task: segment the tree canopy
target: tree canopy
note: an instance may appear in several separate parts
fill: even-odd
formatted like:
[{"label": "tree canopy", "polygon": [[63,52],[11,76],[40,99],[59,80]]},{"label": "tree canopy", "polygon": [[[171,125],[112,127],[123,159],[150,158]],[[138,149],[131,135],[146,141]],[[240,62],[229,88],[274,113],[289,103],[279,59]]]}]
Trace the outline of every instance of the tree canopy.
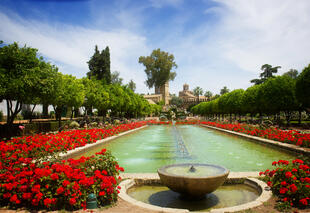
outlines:
[{"label": "tree canopy", "polygon": [[298,74],[298,70],[294,69],[290,69],[289,71],[284,73],[283,75],[286,75],[292,78],[292,79],[296,79],[297,78],[299,73]]},{"label": "tree canopy", "polygon": [[103,51],[102,49],[101,53],[98,49],[98,47],[96,44],[95,49],[95,51],[93,55],[89,61],[88,62],[89,70],[90,70],[87,74],[88,78],[94,78],[98,80],[102,80],[104,83],[109,84],[111,83],[110,61],[110,54],[108,45]]},{"label": "tree canopy", "polygon": [[128,88],[132,90],[134,92],[136,88],[136,85],[132,79],[131,79],[129,83],[128,84]]},{"label": "tree canopy", "polygon": [[120,77],[120,72],[116,71],[114,71],[113,73],[112,71],[111,78],[111,83],[113,84],[117,84],[122,85],[123,78]]},{"label": "tree canopy", "polygon": [[278,72],[278,69],[282,67],[280,66],[272,67],[272,65],[267,64],[263,64],[265,65],[262,65],[261,70],[263,71],[260,75],[260,79],[254,79],[249,82],[256,84],[254,85],[256,85],[264,83],[264,82],[270,78],[274,77],[274,75],[273,74]]},{"label": "tree canopy", "polygon": [[145,67],[145,72],[147,76],[146,85],[150,88],[154,87],[155,85],[155,88],[164,85],[167,81],[172,80],[176,77],[176,72],[174,72],[170,71],[174,68],[177,68],[177,64],[175,63],[173,54],[169,54],[168,52],[161,51],[159,48],[154,50],[153,51],[150,56],[140,56],[139,59],[139,63],[143,64]]},{"label": "tree canopy", "polygon": [[226,87],[228,86],[224,86],[220,91],[220,95],[224,95],[224,94],[229,92],[230,90]]},{"label": "tree canopy", "polygon": [[308,109],[309,113],[310,111],[310,64],[306,67],[305,67],[296,80],[296,94],[297,98],[304,108]]},{"label": "tree canopy", "polygon": [[[40,87],[41,83],[40,79],[43,78],[44,73],[45,69],[41,69],[44,63],[41,58],[37,58],[37,49],[25,46],[21,47],[16,43],[11,44],[0,47],[0,100],[6,99],[7,105],[7,122],[10,126],[17,115],[21,110],[22,104],[29,103],[33,100],[38,98],[43,92],[44,87]],[[13,101],[16,101],[15,107],[13,109]]]},{"label": "tree canopy", "polygon": [[212,100],[211,99],[213,95],[214,94],[210,91],[205,91],[204,96],[208,98],[208,100]]},{"label": "tree canopy", "polygon": [[198,96],[203,94],[203,89],[200,87],[198,86],[194,88],[193,92],[195,96]]}]

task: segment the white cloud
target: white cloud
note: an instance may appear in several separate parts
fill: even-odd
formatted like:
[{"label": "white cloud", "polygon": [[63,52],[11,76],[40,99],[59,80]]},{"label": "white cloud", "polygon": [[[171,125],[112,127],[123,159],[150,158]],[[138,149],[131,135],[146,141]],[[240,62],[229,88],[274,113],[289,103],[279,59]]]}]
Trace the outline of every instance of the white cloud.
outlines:
[{"label": "white cloud", "polygon": [[310,2],[307,0],[301,0],[297,1],[291,0],[259,0],[261,1],[249,0],[245,1],[241,0],[232,0],[228,1],[222,0],[215,0],[224,7],[224,11],[220,12],[221,16],[221,20],[217,29],[217,42],[222,45],[219,47],[223,50],[224,56],[238,65],[242,69],[249,71],[256,72],[260,68],[262,64],[268,63],[272,65],[281,65],[283,72],[291,68],[295,68],[302,69],[309,61],[308,53],[310,46],[309,40],[310,34]]},{"label": "white cloud", "polygon": [[310,1],[306,0],[301,0],[297,1],[291,0],[262,0],[258,1],[254,0],[214,0],[218,5],[206,9],[203,14],[215,17],[215,22],[210,23],[209,20],[203,22],[195,29],[191,33],[185,34],[179,34],[172,31],[168,37],[164,37],[161,42],[161,46],[165,47],[176,56],[176,61],[179,66],[177,70],[178,74],[175,81],[170,84],[177,86],[171,89],[176,92],[182,89],[182,84],[186,82],[190,84],[191,89],[198,86],[216,93],[225,85],[230,89],[245,88],[250,86],[250,80],[259,76],[261,66],[267,63],[274,66],[281,65],[280,74],[294,68],[301,70],[310,63],[309,53],[310,45],[309,39],[310,37]]},{"label": "white cloud", "polygon": [[[145,54],[149,53],[145,37],[139,35],[135,33],[123,29],[107,31],[90,29],[61,24],[51,24],[30,20],[23,20],[15,14],[7,15],[0,11],[0,36],[5,42],[10,43],[17,41],[22,45],[25,44],[38,49],[41,54],[51,60],[60,68],[60,72],[74,75],[78,77],[86,76],[88,69],[87,62],[93,53],[96,43],[101,50],[109,45],[111,57],[111,71],[117,70],[121,72],[121,76],[127,79],[131,78],[135,80],[143,81],[144,76],[138,63],[138,58],[141,54]],[[137,82],[137,89],[142,90],[144,86]]]},{"label": "white cloud", "polygon": [[[191,89],[198,86],[216,93],[225,85],[232,89],[250,87],[250,80],[258,77],[261,65],[267,63],[274,66],[278,65],[282,66],[281,73],[293,68],[300,70],[310,62],[309,56],[310,42],[310,0],[214,0],[215,6],[201,11],[201,19],[191,29],[190,22],[193,14],[184,8],[184,12],[175,14],[171,20],[166,20],[164,28],[157,27],[147,22],[147,17],[151,16],[149,5],[145,4],[130,6],[127,0],[121,5],[114,4],[108,8],[102,8],[98,2],[90,5],[94,21],[93,26],[87,27],[79,27],[57,23],[52,24],[40,21],[24,20],[7,12],[0,12],[0,38],[7,42],[18,41],[39,49],[42,54],[62,67],[61,72],[73,74],[79,77],[85,76],[88,69],[87,62],[93,53],[95,44],[101,49],[108,45],[111,52],[111,71],[120,71],[120,75],[127,83],[131,78],[137,83],[137,92],[144,92],[148,91],[144,83],[146,77],[143,71],[144,67],[138,63],[138,57],[142,55],[149,55],[153,49],[158,48],[173,54],[178,65],[176,81],[170,83],[170,92],[177,93],[185,82],[190,84]],[[150,0],[151,6],[157,8],[168,7],[185,7],[183,0]],[[146,38],[146,34],[152,36]]]}]

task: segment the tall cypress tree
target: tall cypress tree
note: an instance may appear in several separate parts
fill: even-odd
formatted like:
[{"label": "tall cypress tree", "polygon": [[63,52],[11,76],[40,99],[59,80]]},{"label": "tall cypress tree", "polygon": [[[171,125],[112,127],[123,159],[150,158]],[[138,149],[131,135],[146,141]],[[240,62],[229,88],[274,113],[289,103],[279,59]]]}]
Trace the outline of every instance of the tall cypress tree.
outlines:
[{"label": "tall cypress tree", "polygon": [[111,83],[110,63],[110,56],[109,49],[107,46],[104,51],[103,49],[100,54],[98,47],[96,44],[95,48],[95,52],[91,58],[88,62],[89,68],[90,71],[87,74],[87,76],[90,80],[92,77],[98,80],[102,80],[104,83],[109,84]]},{"label": "tall cypress tree", "polygon": [[104,59],[103,62],[104,70],[103,74],[103,78],[106,82],[107,84],[111,84],[111,79],[110,62],[110,56],[109,47],[107,46],[104,51],[103,49],[101,54],[103,59]]}]

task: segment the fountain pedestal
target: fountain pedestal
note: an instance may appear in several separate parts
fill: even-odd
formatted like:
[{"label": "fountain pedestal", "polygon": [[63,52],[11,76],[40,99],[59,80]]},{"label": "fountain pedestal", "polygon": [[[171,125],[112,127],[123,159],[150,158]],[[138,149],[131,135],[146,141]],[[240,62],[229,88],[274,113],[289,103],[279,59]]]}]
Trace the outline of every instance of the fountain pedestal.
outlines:
[{"label": "fountain pedestal", "polygon": [[214,165],[210,164],[173,164],[171,165],[164,166],[158,169],[158,173],[161,181],[163,185],[165,185],[172,190],[181,194],[187,197],[202,197],[206,194],[210,193],[216,190],[220,186],[224,183],[230,171],[221,166]]}]

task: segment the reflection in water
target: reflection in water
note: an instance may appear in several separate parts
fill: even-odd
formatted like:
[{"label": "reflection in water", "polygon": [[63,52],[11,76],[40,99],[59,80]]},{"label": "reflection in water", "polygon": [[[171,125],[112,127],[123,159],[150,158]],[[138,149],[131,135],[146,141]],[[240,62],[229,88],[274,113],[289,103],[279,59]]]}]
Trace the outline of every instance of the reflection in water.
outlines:
[{"label": "reflection in water", "polygon": [[216,195],[212,193],[199,200],[194,200],[189,198],[183,197],[177,193],[170,190],[165,190],[167,191],[162,191],[155,193],[150,196],[148,200],[150,204],[162,207],[175,208],[184,209],[188,209],[192,211],[196,211],[203,210],[211,208],[215,206],[219,203],[219,199]]},{"label": "reflection in water", "polygon": [[[263,146],[241,138],[221,133],[214,130],[211,131],[205,128],[191,125],[176,125],[176,129],[184,144],[179,147],[176,143],[176,136],[172,126],[164,125],[154,125],[138,131],[131,134],[125,135],[107,143],[99,146],[80,155],[90,156],[104,148],[108,149],[118,160],[118,164],[125,168],[125,172],[156,172],[157,169],[165,165],[180,163],[201,163],[221,165],[232,171],[263,171],[271,167],[272,162],[281,159],[291,160],[295,157],[278,150]],[[185,147],[188,154],[185,155],[180,153],[181,147]]]},{"label": "reflection in water", "polygon": [[257,190],[247,185],[241,184],[230,184],[228,185],[224,185],[218,188],[215,192],[206,195],[201,199],[195,200],[187,197],[183,197],[179,194],[170,190],[166,187],[158,185],[156,186],[144,185],[146,186],[137,186],[133,187],[128,190],[128,194],[135,199],[146,203],[162,207],[175,208],[183,209],[187,209],[191,211],[204,211],[209,210],[215,208],[222,208],[239,205],[255,200],[259,195]]}]

